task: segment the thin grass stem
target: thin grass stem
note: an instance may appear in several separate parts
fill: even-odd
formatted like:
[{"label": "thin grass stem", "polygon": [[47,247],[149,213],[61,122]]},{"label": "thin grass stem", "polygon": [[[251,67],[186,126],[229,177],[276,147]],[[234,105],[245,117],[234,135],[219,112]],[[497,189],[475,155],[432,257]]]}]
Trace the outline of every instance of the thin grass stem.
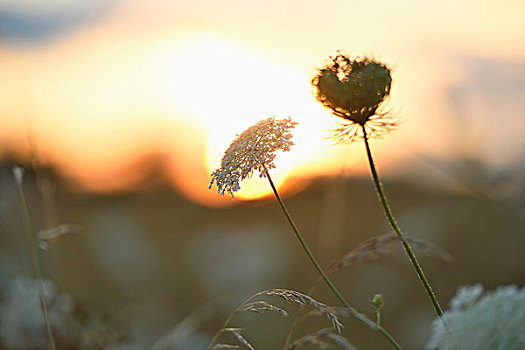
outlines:
[{"label": "thin grass stem", "polygon": [[26,201],[22,184],[22,175],[18,176],[15,173],[15,184],[19,199],[23,217],[24,231],[27,243],[30,249],[30,257],[34,276],[37,281],[38,291],[41,307],[46,327],[46,333],[48,340],[50,350],[56,350],[55,341],[53,335],[49,317],[46,300],[45,299],[43,282],[39,264],[36,246],[32,233],[32,228],[29,216],[29,213]]},{"label": "thin grass stem", "polygon": [[419,277],[439,317],[442,317],[443,312],[433,290],[420,265],[411,247],[397,223],[393,215],[385,194],[376,169],[369,144],[366,128],[362,124],[363,138],[366,149],[369,164],[373,179],[374,184],[379,198],[386,216],[386,217],[394,231],[401,241],[407,254]]},{"label": "thin grass stem", "polygon": [[283,346],[283,350],[287,350],[292,339],[293,333],[298,324],[300,320],[300,317],[296,316],[294,319],[294,320],[291,325],[286,338]]},{"label": "thin grass stem", "polygon": [[[310,260],[317,270],[329,288],[344,306],[356,314],[360,313],[352,307],[345,299],[332,282],[322,268],[313,255],[306,242],[300,233],[292,217],[280,196],[275,186],[267,169],[266,169],[266,175],[276,198],[282,210],[294,232],[300,243]],[[388,339],[397,350],[402,349],[395,339],[380,325],[375,325],[374,329],[381,333],[384,337]]]},{"label": "thin grass stem", "polygon": [[264,290],[266,291],[259,292],[253,295],[244,301],[234,310],[233,310],[224,322],[220,330],[216,333],[211,342],[209,348],[210,349],[215,345],[221,333],[221,331],[227,327],[235,315],[241,311],[246,304],[259,297],[266,294],[269,290]]}]

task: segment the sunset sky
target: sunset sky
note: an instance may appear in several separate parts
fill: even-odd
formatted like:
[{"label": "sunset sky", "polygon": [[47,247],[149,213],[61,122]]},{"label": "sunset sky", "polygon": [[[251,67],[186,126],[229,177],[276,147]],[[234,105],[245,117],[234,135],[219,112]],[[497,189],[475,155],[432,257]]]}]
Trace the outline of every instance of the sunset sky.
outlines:
[{"label": "sunset sky", "polygon": [[[392,95],[387,104],[401,121],[400,129],[372,144],[384,172],[417,160],[417,155],[475,157],[497,167],[523,163],[525,148],[525,1],[379,1],[375,2],[330,0],[324,1],[243,0],[145,1],[50,0],[38,2],[22,0],[0,0],[0,148],[27,152],[28,134],[42,160],[59,166],[62,171],[88,189],[101,190],[123,189],[141,177],[141,170],[132,166],[149,155],[162,154],[166,162],[165,168],[176,187],[197,202],[213,205],[229,204],[232,199],[208,190],[210,172],[219,165],[222,154],[236,135],[263,118],[275,115],[278,119],[290,116],[300,123],[294,134],[295,145],[288,154],[279,155],[274,178],[280,185],[290,179],[337,173],[343,168],[355,176],[366,172],[362,145],[333,146],[326,139],[336,122],[311,95],[310,79],[324,59],[339,50],[354,56],[371,55],[393,67]],[[257,180],[245,183],[237,199],[256,198],[268,192],[268,185]]]}]

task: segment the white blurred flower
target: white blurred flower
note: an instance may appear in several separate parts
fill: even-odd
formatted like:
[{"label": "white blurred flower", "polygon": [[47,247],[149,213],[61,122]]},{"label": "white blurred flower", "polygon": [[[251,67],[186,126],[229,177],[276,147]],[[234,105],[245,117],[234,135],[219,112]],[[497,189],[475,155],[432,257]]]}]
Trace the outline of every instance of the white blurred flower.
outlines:
[{"label": "white blurred flower", "polygon": [[24,168],[21,167],[17,165],[14,165],[12,169],[15,180],[17,184],[22,184],[24,172]]},{"label": "white blurred flower", "polygon": [[[46,350],[50,348],[45,329],[45,322],[40,303],[38,288],[38,281],[29,277],[16,276],[5,283],[0,283],[0,293],[2,297],[0,301],[0,349],[11,350]],[[106,320],[99,313],[87,313],[82,308],[78,308],[75,302],[71,296],[59,293],[55,285],[51,281],[42,280],[43,294],[47,303],[49,321],[55,337],[56,344],[58,349],[98,350],[115,349],[115,344],[120,340],[121,334],[114,328],[109,326]]]},{"label": "white blurred flower", "polygon": [[211,175],[211,181],[209,189],[215,182],[218,188],[218,193],[222,195],[226,192],[230,193],[233,199],[233,193],[240,189],[239,182],[251,176],[254,170],[260,171],[260,177],[266,177],[266,169],[275,168],[274,162],[276,150],[289,151],[291,146],[295,144],[291,141],[292,135],[290,131],[298,124],[289,118],[281,120],[277,120],[273,117],[261,121],[246,130],[234,140],[230,146],[226,151],[221,161],[221,167],[214,171]]},{"label": "white blurred flower", "polygon": [[454,350],[468,349],[485,350],[520,350],[525,349],[525,288],[519,289],[515,285],[500,287],[495,291],[486,293],[482,296],[483,288],[480,284],[473,286],[461,287],[450,303],[450,309],[445,312],[442,319],[435,319],[432,326],[432,333],[431,338],[427,344],[425,349]]},{"label": "white blurred flower", "polygon": [[478,283],[478,284],[471,286],[463,286],[459,288],[454,297],[450,302],[450,308],[453,310],[467,309],[476,303],[476,302],[484,292],[484,289],[482,285]]},{"label": "white blurred flower", "polygon": [[[0,305],[0,337],[1,343],[9,349],[47,349],[49,345],[45,333],[45,323],[41,309],[38,291],[37,281],[31,278],[22,277],[18,277],[11,280],[7,285],[5,298]],[[74,304],[71,298],[66,295],[58,295],[55,287],[51,282],[43,280],[43,292],[48,304],[49,318],[52,328],[58,332],[63,331],[67,328],[69,318],[73,310]]]}]

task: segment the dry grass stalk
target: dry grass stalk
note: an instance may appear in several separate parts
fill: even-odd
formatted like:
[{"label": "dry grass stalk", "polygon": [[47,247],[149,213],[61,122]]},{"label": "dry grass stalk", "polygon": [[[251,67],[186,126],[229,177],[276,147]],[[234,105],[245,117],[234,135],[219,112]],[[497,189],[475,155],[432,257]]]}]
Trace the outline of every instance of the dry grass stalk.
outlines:
[{"label": "dry grass stalk", "polygon": [[336,315],[337,317],[350,318],[355,318],[366,324],[370,328],[377,331],[378,325],[371,320],[365,315],[355,310],[344,307],[339,307],[329,306],[325,308],[317,310],[313,310],[306,314],[305,317],[314,316],[326,316],[327,314]]},{"label": "dry grass stalk", "polygon": [[284,317],[288,317],[288,312],[283,309],[269,303],[265,301],[258,301],[254,302],[251,302],[247,304],[244,305],[241,311],[249,311],[257,313],[262,313],[266,311],[270,311],[275,312],[283,316]]},{"label": "dry grass stalk", "polygon": [[333,333],[328,329],[323,329],[313,333],[305,336],[297,340],[293,343],[286,349],[290,350],[294,350],[305,347],[311,345],[316,345],[322,349],[328,349],[333,348],[333,344],[330,343],[324,340],[325,339],[329,340],[339,346],[346,350],[356,350],[356,347],[351,344],[343,337],[337,334]]},{"label": "dry grass stalk", "polygon": [[157,340],[148,350],[162,350],[181,347],[180,344],[187,340],[190,335],[196,332],[200,324],[204,321],[210,319],[216,306],[215,301],[211,301],[195,309],[182,320],[166,334]]},{"label": "dry grass stalk", "polygon": [[436,245],[431,242],[421,239],[414,238],[410,237],[406,237],[407,241],[415,248],[435,255],[444,261],[449,262],[453,260],[453,258],[451,254],[445,250]]},{"label": "dry grass stalk", "polygon": [[213,350],[224,350],[222,349],[231,350],[235,350],[241,348],[237,345],[223,344],[216,344],[210,349]]},{"label": "dry grass stalk", "polygon": [[[391,253],[399,240],[393,231],[389,233],[369,238],[360,244],[341,258],[327,269],[326,273],[330,275],[334,271],[367,261],[373,261],[384,255]],[[426,240],[409,237],[406,237],[406,240],[419,250],[428,252],[435,255],[447,263],[452,260],[452,255],[443,249]],[[315,290],[317,286],[313,285],[308,292],[308,294],[312,294]],[[317,282],[321,281],[321,278],[317,278]]]},{"label": "dry grass stalk", "polygon": [[38,247],[42,250],[47,250],[49,242],[53,240],[57,239],[62,236],[70,234],[80,234],[80,226],[72,224],[63,224],[55,227],[39,231],[37,235],[38,239]]},{"label": "dry grass stalk", "polygon": [[[219,334],[224,333],[229,333],[233,335],[234,335],[238,342],[244,345],[249,349],[251,350],[255,350],[254,348],[249,342],[242,334],[242,328],[224,328],[219,331]],[[240,346],[230,344],[220,343],[216,344],[212,347],[210,347],[211,350],[224,349],[238,349],[239,347]]]},{"label": "dry grass stalk", "polygon": [[344,349],[351,350],[359,350],[353,344],[349,343],[349,341],[347,339],[340,335],[332,333],[330,333],[326,336],[329,337],[335,344],[340,346]]},{"label": "dry grass stalk", "polygon": [[235,337],[236,337],[239,342],[243,344],[251,350],[255,350],[254,348],[249,342],[242,334],[241,331],[243,329],[237,329],[233,328],[230,330]]},{"label": "dry grass stalk", "polygon": [[56,346],[54,337],[48,312],[47,302],[44,293],[43,281],[41,273],[35,241],[33,235],[33,231],[29,215],[28,207],[26,202],[23,185],[23,181],[24,169],[20,167],[16,166],[12,168],[15,181],[15,185],[19,199],[23,219],[24,231],[27,243],[29,247],[31,263],[34,276],[38,283],[38,293],[43,316],[46,327],[46,333],[48,340],[50,350],[56,350]]},{"label": "dry grass stalk", "polygon": [[[329,272],[350,266],[365,261],[375,260],[381,256],[390,253],[393,249],[396,243],[400,239],[392,232],[382,235],[373,237],[365,241],[349,252],[345,255],[329,268]],[[419,249],[433,254],[446,261],[450,261],[452,258],[449,253],[429,242],[421,239],[412,238],[406,237],[407,241],[411,243],[415,247]]]},{"label": "dry grass stalk", "polygon": [[[306,294],[301,293],[296,291],[283,289],[274,289],[268,290],[265,294],[269,296],[277,296],[290,303],[294,303],[299,305],[302,307],[308,304],[317,309],[318,310],[324,310],[328,309],[327,305],[323,303],[318,301]],[[328,312],[323,314],[329,319],[332,324],[332,327],[337,330],[338,333],[340,333],[342,328],[344,327],[337,316],[338,315]]]},{"label": "dry grass stalk", "polygon": [[[222,343],[217,343],[220,335],[224,333],[231,333],[243,344],[252,349],[247,341],[240,332],[241,328],[228,328],[228,326],[235,315],[240,312],[249,312],[262,313],[268,311],[274,312],[284,317],[288,317],[288,312],[281,308],[266,301],[253,301],[256,299],[265,296],[278,297],[289,303],[295,304],[301,307],[309,305],[320,311],[325,309],[332,310],[327,305],[306,294],[301,293],[293,290],[283,289],[270,289],[255,294],[246,300],[228,316],[223,325],[222,329],[218,331],[212,340],[208,350],[225,349],[235,349],[234,345]],[[334,329],[340,333],[343,325],[336,314],[327,311],[319,314],[321,314],[329,319]]]}]

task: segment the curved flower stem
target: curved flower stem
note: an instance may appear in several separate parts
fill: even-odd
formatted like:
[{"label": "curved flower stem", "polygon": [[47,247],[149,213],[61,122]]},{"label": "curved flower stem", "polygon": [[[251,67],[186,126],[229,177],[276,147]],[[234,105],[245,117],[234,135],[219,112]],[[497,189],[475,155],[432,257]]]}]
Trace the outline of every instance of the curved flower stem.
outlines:
[{"label": "curved flower stem", "polygon": [[389,205],[377,172],[369,144],[366,130],[364,125],[362,125],[363,134],[363,138],[365,145],[371,172],[378,196],[382,205],[386,216],[391,226],[401,241],[409,257],[409,258],[425,288],[428,295],[439,317],[442,317],[443,312],[430,284],[425,275],[412,249],[394,218],[391,209]]},{"label": "curved flower stem", "polygon": [[[329,278],[313,255],[306,242],[300,233],[290,214],[280,196],[273,182],[267,169],[265,169],[266,175],[278,202],[290,225],[304,250],[315,267],[327,285],[343,305],[350,310],[356,315],[362,315],[348,303]],[[396,341],[383,327],[370,321],[372,325],[367,322],[364,319],[360,318],[358,319],[364,322],[369,326],[375,329],[388,339],[393,346],[399,350],[403,349]]]}]

